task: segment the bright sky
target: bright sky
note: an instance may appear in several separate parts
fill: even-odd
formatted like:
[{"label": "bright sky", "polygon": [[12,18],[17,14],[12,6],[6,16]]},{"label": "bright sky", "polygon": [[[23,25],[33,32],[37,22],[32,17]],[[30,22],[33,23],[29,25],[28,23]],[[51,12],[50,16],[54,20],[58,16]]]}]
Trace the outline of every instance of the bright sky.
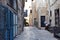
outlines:
[{"label": "bright sky", "polygon": [[29,22],[29,19],[30,10],[29,6],[31,6],[31,0],[27,0],[27,2],[25,2],[25,6],[24,10],[26,10],[27,8],[28,12],[28,17],[25,17],[27,20],[28,18],[27,22]]},{"label": "bright sky", "polygon": [[28,16],[30,11],[29,5],[30,7],[31,5],[31,0],[27,0],[27,2],[25,2],[25,6],[24,10],[26,10],[27,8],[28,12]]}]

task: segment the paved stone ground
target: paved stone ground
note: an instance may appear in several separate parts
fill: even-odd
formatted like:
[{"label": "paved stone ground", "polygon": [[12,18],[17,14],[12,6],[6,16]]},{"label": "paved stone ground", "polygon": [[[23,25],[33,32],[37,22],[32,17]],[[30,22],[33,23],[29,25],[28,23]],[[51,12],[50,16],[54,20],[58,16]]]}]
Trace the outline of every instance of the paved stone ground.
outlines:
[{"label": "paved stone ground", "polygon": [[19,35],[13,40],[57,40],[57,39],[53,37],[53,34],[45,30],[40,30],[34,27],[25,27],[24,32],[20,35]]}]

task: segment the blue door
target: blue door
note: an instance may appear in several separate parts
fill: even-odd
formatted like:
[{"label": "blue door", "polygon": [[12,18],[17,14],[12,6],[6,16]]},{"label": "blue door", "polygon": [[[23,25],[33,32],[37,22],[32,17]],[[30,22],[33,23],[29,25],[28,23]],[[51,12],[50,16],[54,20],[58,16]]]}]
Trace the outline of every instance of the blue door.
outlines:
[{"label": "blue door", "polygon": [[4,35],[5,31],[5,26],[4,28],[5,23],[4,16],[5,18],[4,14],[5,15],[4,13],[6,13],[2,11],[4,11],[4,7],[3,9],[1,5],[0,7],[0,40],[4,40],[4,37],[5,33]]}]

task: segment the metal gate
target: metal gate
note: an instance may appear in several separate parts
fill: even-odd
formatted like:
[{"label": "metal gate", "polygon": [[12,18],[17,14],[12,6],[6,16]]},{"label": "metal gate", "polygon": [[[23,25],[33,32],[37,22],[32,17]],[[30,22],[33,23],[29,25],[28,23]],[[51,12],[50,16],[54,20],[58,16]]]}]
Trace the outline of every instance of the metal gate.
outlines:
[{"label": "metal gate", "polygon": [[13,40],[13,25],[14,27],[13,20],[13,13],[7,8],[1,5],[0,6],[0,40]]}]

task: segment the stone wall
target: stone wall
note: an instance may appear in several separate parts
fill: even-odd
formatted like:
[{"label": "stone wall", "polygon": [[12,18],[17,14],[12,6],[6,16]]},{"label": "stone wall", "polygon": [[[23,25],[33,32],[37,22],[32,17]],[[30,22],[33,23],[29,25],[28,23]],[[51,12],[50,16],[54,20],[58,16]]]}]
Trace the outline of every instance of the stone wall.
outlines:
[{"label": "stone wall", "polygon": [[54,5],[50,7],[52,12],[52,16],[51,19],[52,21],[51,26],[55,26],[55,14],[54,10],[58,8],[60,8],[60,0],[56,1],[56,3]]}]

